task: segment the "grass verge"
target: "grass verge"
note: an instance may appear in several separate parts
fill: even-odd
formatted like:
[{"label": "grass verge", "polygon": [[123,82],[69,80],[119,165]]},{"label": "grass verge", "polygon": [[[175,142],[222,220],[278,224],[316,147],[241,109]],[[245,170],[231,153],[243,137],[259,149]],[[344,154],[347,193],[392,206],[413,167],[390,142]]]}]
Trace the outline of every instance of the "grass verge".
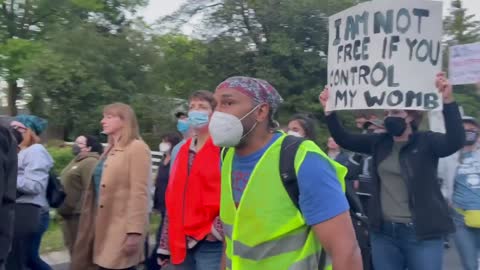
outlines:
[{"label": "grass verge", "polygon": [[[61,227],[61,221],[59,217],[52,215],[50,222],[49,227],[47,231],[44,235],[42,239],[41,247],[40,252],[42,254],[48,253],[56,251],[60,251],[65,249]],[[150,220],[150,229],[149,231],[150,235],[155,235],[161,221],[161,216],[154,214],[152,214]]]}]

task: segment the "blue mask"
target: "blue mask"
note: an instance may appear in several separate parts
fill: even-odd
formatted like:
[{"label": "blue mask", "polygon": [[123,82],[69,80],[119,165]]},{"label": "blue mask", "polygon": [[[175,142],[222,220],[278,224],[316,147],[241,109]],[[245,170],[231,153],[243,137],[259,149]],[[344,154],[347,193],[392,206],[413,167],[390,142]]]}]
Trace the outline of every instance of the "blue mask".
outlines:
[{"label": "blue mask", "polygon": [[190,125],[195,128],[199,128],[203,127],[207,125],[209,120],[209,116],[208,112],[202,111],[191,111],[188,113],[188,117],[189,123]]},{"label": "blue mask", "polygon": [[190,126],[188,119],[180,119],[182,120],[178,120],[177,125],[177,130],[182,134],[184,134],[189,130]]}]

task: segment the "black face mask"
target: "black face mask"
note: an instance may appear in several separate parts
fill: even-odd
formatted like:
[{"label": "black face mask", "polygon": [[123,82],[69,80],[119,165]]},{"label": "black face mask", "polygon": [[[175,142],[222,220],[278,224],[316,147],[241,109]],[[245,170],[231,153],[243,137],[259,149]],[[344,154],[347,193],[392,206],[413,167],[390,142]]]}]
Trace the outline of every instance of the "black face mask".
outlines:
[{"label": "black face mask", "polygon": [[476,144],[478,140],[479,135],[478,132],[474,131],[468,131],[468,130],[465,132],[466,136],[465,145],[467,146],[471,146]]},{"label": "black face mask", "polygon": [[385,118],[384,123],[385,128],[388,133],[392,136],[397,137],[401,136],[405,131],[407,127],[407,125],[405,119],[400,117],[394,117],[390,116]]},{"label": "black face mask", "polygon": [[17,141],[17,145],[20,145],[23,141],[23,135],[17,130],[12,128],[10,129],[16,141]]},{"label": "black face mask", "polygon": [[72,153],[75,157],[76,156],[81,153],[81,148],[76,144],[75,143],[72,147]]}]

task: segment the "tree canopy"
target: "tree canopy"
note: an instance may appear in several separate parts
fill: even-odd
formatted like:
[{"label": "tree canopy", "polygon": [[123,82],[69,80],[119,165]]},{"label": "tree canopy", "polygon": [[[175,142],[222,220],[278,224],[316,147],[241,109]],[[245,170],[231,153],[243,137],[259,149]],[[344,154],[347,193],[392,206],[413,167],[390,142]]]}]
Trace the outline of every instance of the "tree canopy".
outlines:
[{"label": "tree canopy", "polygon": [[[323,113],[318,101],[318,95],[326,83],[328,44],[328,16],[362,1],[354,0],[189,0],[173,14],[162,18],[154,25],[148,25],[135,15],[138,9],[145,6],[146,0],[0,0],[0,76],[8,83],[7,92],[10,115],[17,114],[17,100],[27,101],[30,112],[49,118],[50,123],[62,131],[64,139],[71,139],[79,133],[98,133],[103,105],[117,101],[129,103],[135,108],[144,134],[156,134],[173,129],[173,112],[182,107],[191,92],[201,89],[212,90],[225,78],[235,75],[255,76],[268,80],[277,88],[286,101],[279,114],[280,120],[284,122],[293,114],[299,112],[311,113],[323,123]],[[446,46],[480,41],[480,23],[462,5],[462,1],[455,0],[444,23]],[[456,87],[457,98],[468,114],[479,117],[479,96],[471,86]],[[186,27],[194,28],[193,35],[186,36],[180,31]],[[320,128],[326,133],[321,123]]]}]

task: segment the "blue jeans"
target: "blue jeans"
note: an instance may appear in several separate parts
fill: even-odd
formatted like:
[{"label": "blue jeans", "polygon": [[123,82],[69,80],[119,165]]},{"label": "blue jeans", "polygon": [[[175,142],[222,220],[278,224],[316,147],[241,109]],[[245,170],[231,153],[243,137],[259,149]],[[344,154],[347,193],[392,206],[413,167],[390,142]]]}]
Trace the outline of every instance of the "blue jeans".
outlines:
[{"label": "blue jeans", "polygon": [[178,265],[173,265],[173,270],[211,270],[220,269],[221,260],[223,251],[223,243],[219,241],[213,242],[206,241],[202,241],[193,248],[187,251],[187,255],[185,260],[182,264]]},{"label": "blue jeans", "polygon": [[40,258],[39,252],[42,238],[43,234],[47,231],[49,224],[50,219],[49,212],[42,210],[40,221],[40,225],[37,232],[32,236],[31,241],[30,249],[28,252],[27,265],[30,269],[41,270],[53,270],[50,266]]},{"label": "blue jeans", "polygon": [[371,243],[374,268],[381,270],[441,270],[443,258],[443,238],[428,240],[417,240],[413,224],[405,224],[385,222],[380,232],[371,232]]},{"label": "blue jeans", "polygon": [[161,221],[155,237],[155,245],[151,254],[145,262],[146,268],[145,266],[146,270],[160,270],[161,268],[158,264],[157,259],[158,255],[157,254],[157,250],[160,241],[163,224],[163,223],[165,216],[165,212],[160,212],[161,217]]},{"label": "blue jeans", "polygon": [[464,217],[456,212],[453,214],[454,220],[456,227],[456,231],[454,235],[455,243],[459,253],[462,263],[464,270],[478,270],[478,257],[477,255],[480,250],[480,229],[467,227],[465,224]]}]

